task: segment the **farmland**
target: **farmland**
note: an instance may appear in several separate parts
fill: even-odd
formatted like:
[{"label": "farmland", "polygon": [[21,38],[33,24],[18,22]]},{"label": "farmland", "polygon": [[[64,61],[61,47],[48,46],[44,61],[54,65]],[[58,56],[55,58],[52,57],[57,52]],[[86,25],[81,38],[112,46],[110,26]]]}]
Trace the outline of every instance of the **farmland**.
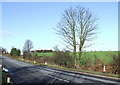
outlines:
[{"label": "farmland", "polygon": [[[46,53],[37,53],[37,55],[42,57],[42,56],[46,55],[51,56],[54,54],[52,52],[48,52]],[[34,54],[36,53],[32,53],[32,56],[36,55]]]},{"label": "farmland", "polygon": [[[82,53],[81,62],[85,60],[86,59],[90,58],[92,61],[93,64],[95,59],[94,57],[96,54],[96,57],[100,59],[104,64],[110,64],[111,63],[113,59],[113,55],[117,55],[118,57],[118,51],[96,51],[92,52],[84,52]],[[37,55],[42,57],[46,55],[47,56],[52,56],[53,54],[53,52],[48,52],[46,53],[37,53]],[[71,51],[70,53],[71,57],[73,53]],[[36,53],[32,53],[33,57],[35,54]],[[77,51],[77,58],[79,54]]]}]

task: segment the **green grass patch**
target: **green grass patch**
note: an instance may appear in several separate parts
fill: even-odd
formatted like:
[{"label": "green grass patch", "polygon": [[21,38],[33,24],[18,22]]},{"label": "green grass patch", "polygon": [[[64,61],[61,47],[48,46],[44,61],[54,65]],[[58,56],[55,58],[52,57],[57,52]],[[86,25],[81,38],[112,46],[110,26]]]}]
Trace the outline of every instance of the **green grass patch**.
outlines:
[{"label": "green grass patch", "polygon": [[[7,83],[7,76],[5,72],[2,72],[2,83],[5,83],[3,84]],[[0,71],[2,71],[2,68],[0,68]]]},{"label": "green grass patch", "polygon": [[[53,52],[47,52],[45,53],[35,53],[37,54],[37,55],[42,57],[46,55],[51,56],[53,55]],[[33,56],[36,54],[34,53],[32,53],[32,57]]]},{"label": "green grass patch", "polygon": [[[0,77],[2,73],[2,84],[7,84],[7,74],[4,72],[2,72],[2,68],[0,68],[0,73],[1,71],[0,75]],[[13,82],[11,80],[9,85],[13,85]]]}]

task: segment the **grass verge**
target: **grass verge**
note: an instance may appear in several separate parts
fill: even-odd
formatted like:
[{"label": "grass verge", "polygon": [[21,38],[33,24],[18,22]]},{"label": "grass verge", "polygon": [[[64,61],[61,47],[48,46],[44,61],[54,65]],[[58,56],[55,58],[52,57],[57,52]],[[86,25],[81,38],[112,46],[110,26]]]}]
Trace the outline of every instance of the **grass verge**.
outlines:
[{"label": "grass verge", "polygon": [[[6,84],[7,85],[7,75],[4,71],[3,73],[2,70],[2,68],[0,68],[0,72],[2,72],[2,80],[2,85]],[[9,85],[13,85],[14,84],[11,80],[9,84]],[[1,74],[0,73],[0,75],[1,75]]]}]

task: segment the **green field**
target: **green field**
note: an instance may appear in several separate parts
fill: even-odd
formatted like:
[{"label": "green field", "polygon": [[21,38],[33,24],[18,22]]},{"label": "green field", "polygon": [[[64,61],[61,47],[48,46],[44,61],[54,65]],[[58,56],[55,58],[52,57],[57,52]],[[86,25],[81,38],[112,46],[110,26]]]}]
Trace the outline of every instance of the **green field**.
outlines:
[{"label": "green field", "polygon": [[[95,52],[84,52],[82,53],[81,62],[84,61],[84,60],[89,58],[90,57],[92,61],[93,64],[94,62],[95,57],[94,59],[95,54],[97,57],[98,58],[105,64],[108,64],[112,62],[113,58],[113,56],[114,54],[118,56],[118,51],[97,51]],[[53,55],[52,51],[51,53],[49,52],[47,53],[37,53],[37,55],[43,57],[45,55],[52,56]],[[74,52],[70,52],[71,57],[73,53]],[[77,51],[77,58],[79,54]],[[34,53],[31,54],[34,56]]]},{"label": "green field", "polygon": [[[84,60],[85,57],[88,57],[86,58],[91,57],[92,61],[93,62],[95,58],[94,57],[95,54],[97,57],[98,58],[105,64],[107,64],[111,63],[113,59],[113,55],[117,55],[118,57],[118,51],[98,51],[94,52],[83,52],[81,59],[82,60]],[[77,54],[78,56],[78,53]]]},{"label": "green field", "polygon": [[[45,55],[46,55],[50,56],[54,54],[52,52],[48,52],[46,53],[37,53],[37,55],[43,57]],[[36,53],[32,53],[33,57],[35,54]]]}]

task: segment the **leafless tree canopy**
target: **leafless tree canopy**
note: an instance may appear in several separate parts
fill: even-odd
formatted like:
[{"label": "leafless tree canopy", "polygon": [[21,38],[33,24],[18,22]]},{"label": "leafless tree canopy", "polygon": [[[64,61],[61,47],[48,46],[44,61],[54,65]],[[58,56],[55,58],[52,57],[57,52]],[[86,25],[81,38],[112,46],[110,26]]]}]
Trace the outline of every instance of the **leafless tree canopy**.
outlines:
[{"label": "leafless tree canopy", "polygon": [[30,52],[30,51],[33,47],[33,44],[31,40],[26,40],[25,45],[24,43],[23,51]]},{"label": "leafless tree canopy", "polygon": [[[99,19],[93,15],[89,10],[90,9],[85,9],[84,7],[78,6],[74,8],[70,7],[71,8],[64,10],[66,11],[62,14],[62,18],[61,20],[58,24],[57,28],[56,29],[58,34],[63,36],[63,41],[64,39],[65,45],[66,47],[73,50],[73,51],[75,55],[76,49],[76,45],[80,46],[79,47],[79,57],[81,57],[82,49],[85,44],[86,41],[90,41],[94,39],[95,38],[93,38],[96,33],[97,27],[96,21]],[[92,45],[90,44],[88,45],[86,46],[88,46]],[[80,58],[79,59],[80,61]]]},{"label": "leafless tree canopy", "polygon": [[[74,33],[75,35],[75,41],[76,45],[82,44],[81,45],[83,46],[85,42],[86,41],[90,41],[94,39],[95,38],[93,38],[96,33],[97,27],[97,23],[95,22],[99,19],[97,17],[93,16],[93,14],[88,10],[90,9],[85,9],[84,7],[78,6],[75,8],[70,7],[70,8],[65,10],[64,14],[62,14],[62,18],[60,22],[58,23],[57,28],[57,30],[56,28],[58,34],[63,36],[68,48],[70,48],[70,46],[73,46],[73,37],[72,37]],[[81,42],[80,40],[81,38]]]},{"label": "leafless tree canopy", "polygon": [[62,14],[62,19],[58,24],[57,29],[57,33],[63,36],[64,38],[64,40],[68,45],[69,43],[68,48],[70,48],[70,46],[73,46],[73,40],[75,44],[76,39],[75,41],[74,38],[75,40],[74,36],[75,38],[75,30],[76,30],[75,26],[76,18],[75,20],[76,16],[72,8],[68,9],[70,10],[65,10],[65,14]]}]

